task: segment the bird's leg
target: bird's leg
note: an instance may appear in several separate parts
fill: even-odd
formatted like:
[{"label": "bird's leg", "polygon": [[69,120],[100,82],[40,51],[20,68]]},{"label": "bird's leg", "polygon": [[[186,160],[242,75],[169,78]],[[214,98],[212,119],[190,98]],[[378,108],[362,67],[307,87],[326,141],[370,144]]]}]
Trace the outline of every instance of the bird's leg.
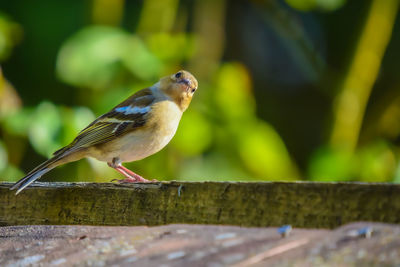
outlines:
[{"label": "bird's leg", "polygon": [[121,164],[117,167],[121,170],[125,172],[136,179],[136,182],[152,182],[148,180],[139,175],[128,169]]},{"label": "bird's leg", "polygon": [[136,178],[134,177],[133,177],[122,169],[120,168],[121,164],[119,158],[113,158],[112,162],[107,162],[108,166],[114,169],[122,174],[127,178],[119,180],[118,179],[114,179],[111,181],[116,181],[120,183],[129,182],[137,182]]},{"label": "bird's leg", "polygon": [[106,163],[112,168],[113,168],[122,174],[127,178],[119,180],[115,179],[111,181],[117,180],[119,183],[126,183],[139,182],[137,183],[146,182],[152,182],[135,173],[123,166],[118,158],[113,158],[113,159],[112,163]]},{"label": "bird's leg", "polygon": [[127,178],[123,179],[120,180],[118,179],[113,179],[110,181],[116,181],[121,183],[128,182],[137,182],[135,178],[131,176],[127,173],[121,169],[117,167],[112,166],[112,164],[108,163],[108,167],[109,166],[122,174]]}]

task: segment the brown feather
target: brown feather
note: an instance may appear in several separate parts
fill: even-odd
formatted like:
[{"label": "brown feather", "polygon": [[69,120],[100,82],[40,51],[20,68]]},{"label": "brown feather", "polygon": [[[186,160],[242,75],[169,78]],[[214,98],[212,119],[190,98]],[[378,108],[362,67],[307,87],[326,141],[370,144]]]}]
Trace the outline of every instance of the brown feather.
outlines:
[{"label": "brown feather", "polygon": [[94,121],[81,131],[77,137],[70,144],[63,148],[56,151],[53,155],[58,155],[62,153],[71,152],[78,150],[81,148],[87,148],[91,146],[96,146],[110,141],[116,137],[120,136],[144,126],[146,121],[147,113],[141,113],[125,114],[121,112],[118,112],[114,109],[121,107],[130,106],[134,107],[135,106],[141,107],[150,106],[155,99],[150,88],[146,88],[137,92],[123,102],[116,106],[109,112],[101,116]]}]

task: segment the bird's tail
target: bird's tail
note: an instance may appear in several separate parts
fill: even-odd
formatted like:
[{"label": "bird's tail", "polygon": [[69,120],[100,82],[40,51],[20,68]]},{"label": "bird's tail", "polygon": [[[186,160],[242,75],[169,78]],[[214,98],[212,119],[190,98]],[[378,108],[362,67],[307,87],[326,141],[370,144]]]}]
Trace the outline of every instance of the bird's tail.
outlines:
[{"label": "bird's tail", "polygon": [[43,175],[59,165],[62,164],[62,159],[65,159],[64,158],[62,154],[56,154],[55,156],[49,159],[38,166],[30,172],[24,177],[22,178],[15,184],[10,188],[10,190],[19,189],[16,191],[16,195],[22,191],[25,188]]}]

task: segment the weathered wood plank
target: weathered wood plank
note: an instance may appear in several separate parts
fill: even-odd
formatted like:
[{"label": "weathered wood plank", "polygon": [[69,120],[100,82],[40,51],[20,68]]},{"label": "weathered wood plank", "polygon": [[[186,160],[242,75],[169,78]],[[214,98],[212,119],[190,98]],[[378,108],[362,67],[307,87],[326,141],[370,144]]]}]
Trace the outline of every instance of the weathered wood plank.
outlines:
[{"label": "weathered wood plank", "polygon": [[276,226],[289,223],[295,227],[332,228],[354,221],[370,221],[392,223],[400,223],[400,185],[388,184],[342,183],[277,182],[247,183],[217,182],[163,182],[148,184],[131,184],[121,185],[109,183],[36,183],[16,196],[14,191],[10,191],[11,183],[0,183],[0,225],[57,224],[112,225],[157,225],[175,223],[222,224],[249,226]]},{"label": "weathered wood plank", "polygon": [[[0,266],[158,266],[172,266],[176,267],[197,266],[228,266],[233,267],[280,266],[399,266],[400,258],[400,225],[395,225],[369,222],[348,224],[334,230],[318,229],[304,229],[294,228],[289,236],[283,238],[278,234],[277,229],[272,227],[252,228],[231,226],[173,224],[153,227],[139,226],[82,226],[72,225],[66,226],[52,225],[12,226],[0,227]],[[371,235],[367,238],[356,233],[365,228],[371,229]]]}]

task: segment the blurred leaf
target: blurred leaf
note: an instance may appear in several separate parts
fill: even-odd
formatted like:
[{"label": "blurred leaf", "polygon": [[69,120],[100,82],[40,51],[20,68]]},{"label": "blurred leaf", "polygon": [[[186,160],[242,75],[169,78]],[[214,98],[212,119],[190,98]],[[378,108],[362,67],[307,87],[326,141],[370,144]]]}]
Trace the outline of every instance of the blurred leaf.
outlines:
[{"label": "blurred leaf", "polygon": [[215,90],[215,96],[217,104],[227,118],[235,121],[239,118],[247,117],[248,116],[253,117],[255,110],[255,101],[251,91],[251,83],[249,74],[244,66],[238,63],[225,63],[221,68],[218,74],[217,82],[217,86]]},{"label": "blurred leaf", "polygon": [[150,53],[143,42],[137,37],[118,28],[99,26],[90,26],[78,32],[67,40],[60,50],[57,61],[57,70],[59,77],[66,82],[76,86],[98,89],[103,89],[110,85],[124,70],[129,72],[138,78],[147,80],[152,79],[158,76],[161,67],[160,63],[155,56]]},{"label": "blurred leaf", "polygon": [[6,15],[4,13],[0,13],[0,61],[3,61],[9,57],[11,53],[13,48],[19,43],[22,38],[23,32],[21,26],[13,21]]},{"label": "blurred leaf", "polygon": [[204,152],[209,146],[212,140],[212,130],[210,125],[208,121],[199,113],[193,109],[186,112],[181,120],[179,127],[175,136],[172,141],[172,145],[176,148],[182,153],[186,156],[191,156],[200,154]]},{"label": "blurred leaf", "polygon": [[370,128],[376,128],[376,130],[379,134],[390,138],[391,139],[396,139],[400,134],[400,95],[392,97],[389,96],[390,100],[389,103],[385,102],[381,107],[385,110],[380,115],[377,122],[371,123],[367,126]]},{"label": "blurred leaf", "polygon": [[0,170],[0,178],[4,179],[6,181],[16,181],[24,176],[24,173],[19,169],[13,165],[9,164],[2,170]]},{"label": "blurred leaf", "polygon": [[293,8],[304,11],[313,9],[316,5],[316,0],[286,0],[287,4],[288,4]]},{"label": "blurred leaf", "polygon": [[292,180],[297,178],[297,173],[284,144],[280,137],[277,133],[271,126],[264,122],[258,121],[251,125],[242,125],[242,131],[239,137],[239,149],[240,155],[246,167],[247,167],[261,179],[271,179]]},{"label": "blurred leaf", "polygon": [[[87,181],[100,182],[109,182],[113,179],[122,179],[122,177],[120,173],[111,168],[104,162],[99,161],[93,158],[88,158],[86,159],[91,169],[91,175],[89,176]],[[86,173],[81,173],[84,174],[80,176],[88,176],[86,171]]]},{"label": "blurred leaf", "polygon": [[317,150],[312,157],[310,161],[309,176],[311,180],[320,181],[346,181],[352,179],[357,168],[353,155],[346,150],[335,150],[328,147],[322,147]]},{"label": "blurred leaf", "polygon": [[135,75],[140,78],[144,80],[150,80],[159,78],[159,74],[162,66],[158,59],[151,53],[149,51],[142,40],[137,37],[133,35],[131,37],[129,34],[129,38],[127,41],[125,49],[121,56],[122,61],[127,68]]},{"label": "blurred leaf", "polygon": [[393,179],[396,167],[396,162],[395,155],[386,142],[382,141],[378,141],[369,144],[364,147],[357,152],[357,156],[360,161],[360,168],[359,172],[360,176],[356,179],[368,182],[387,182]]},{"label": "blurred leaf", "polygon": [[309,11],[315,9],[319,9],[327,11],[333,11],[343,6],[346,2],[346,0],[286,0],[287,3],[292,7],[299,10],[305,11]]},{"label": "blurred leaf", "polygon": [[195,39],[193,35],[189,35],[184,33],[173,34],[163,33],[159,33],[150,35],[147,41],[150,51],[159,58],[164,61],[171,63],[178,62],[189,59],[194,53],[195,49]]},{"label": "blurred leaf", "polygon": [[7,149],[1,139],[0,142],[0,179],[4,181],[14,181],[20,178],[25,174],[16,167],[8,162],[8,156]]},{"label": "blurred leaf", "polygon": [[342,7],[346,2],[346,0],[316,0],[316,6],[320,9],[327,11],[333,11]]},{"label": "blurred leaf", "polygon": [[[177,159],[173,154],[170,146],[167,146],[159,152],[139,161],[129,163],[125,163],[125,166],[132,170],[136,173],[141,175],[146,178],[153,179],[161,180],[172,179],[176,179],[176,173],[169,173],[170,168],[172,163]],[[117,177],[121,177],[120,173]]]},{"label": "blurred leaf", "polygon": [[91,0],[92,6],[91,10],[92,14],[92,20],[94,24],[110,25],[117,26],[120,24],[123,17],[125,0]]},{"label": "blurred leaf", "polygon": [[1,172],[6,168],[8,161],[8,157],[7,153],[6,148],[1,140],[0,141],[0,172]]},{"label": "blurred leaf", "polygon": [[180,164],[179,178],[186,181],[233,181],[248,180],[250,175],[243,170],[242,165],[237,162],[228,159],[222,156],[220,152],[215,151],[209,154],[192,158],[187,158],[183,160],[182,164]]},{"label": "blurred leaf", "polygon": [[400,182],[400,165],[398,161],[397,164],[393,180],[393,182],[399,184]]},{"label": "blurred leaf", "polygon": [[31,126],[29,129],[29,139],[32,145],[38,153],[46,157],[50,156],[53,152],[61,147],[60,143],[57,139],[57,134],[59,134],[62,125],[61,122],[62,120],[59,111],[55,105],[49,102],[42,102],[36,109],[32,117]]},{"label": "blurred leaf", "polygon": [[298,176],[296,168],[292,162],[284,144],[280,137],[272,127],[266,123],[257,119],[255,112],[255,100],[251,90],[251,81],[248,73],[245,67],[238,63],[225,63],[218,73],[215,94],[216,102],[225,120],[231,125],[225,128],[225,132],[230,130],[230,135],[236,138],[226,143],[222,140],[221,143],[225,143],[226,147],[223,149],[227,151],[232,147],[237,147],[240,157],[246,168],[258,178],[265,179],[294,179]]},{"label": "blurred leaf", "polygon": [[0,118],[7,116],[9,114],[13,113],[20,108],[21,104],[21,100],[18,94],[11,84],[7,81],[3,74],[1,67],[0,68]]},{"label": "blurred leaf", "polygon": [[154,0],[147,0],[143,2],[141,9],[141,13],[138,27],[137,31],[140,33],[145,33],[145,34],[157,32],[167,32],[171,30],[174,25],[175,20],[179,5],[179,1],[175,0],[166,0],[162,1]]},{"label": "blurred leaf", "polygon": [[70,108],[63,108],[62,111],[63,138],[62,145],[66,145],[73,141],[73,140],[78,134],[82,130],[92,122],[95,118],[93,112],[89,109],[85,107],[76,107],[72,109]]},{"label": "blurred leaf", "polygon": [[92,106],[97,116],[107,112],[119,103],[126,99],[134,93],[140,89],[147,87],[149,83],[144,84],[139,82],[134,84],[134,86],[127,88],[126,86],[122,87],[116,86],[111,90],[106,90],[101,93],[96,95],[96,98],[93,98],[94,102]]},{"label": "blurred leaf", "polygon": [[2,121],[3,125],[7,132],[14,135],[25,136],[26,136],[32,120],[33,109],[31,108],[24,108],[17,111],[7,115]]},{"label": "blurred leaf", "polygon": [[76,107],[73,109],[74,115],[74,116],[72,120],[72,125],[74,129],[74,131],[80,131],[87,126],[94,120],[95,120],[95,116],[91,110],[85,107]]}]

